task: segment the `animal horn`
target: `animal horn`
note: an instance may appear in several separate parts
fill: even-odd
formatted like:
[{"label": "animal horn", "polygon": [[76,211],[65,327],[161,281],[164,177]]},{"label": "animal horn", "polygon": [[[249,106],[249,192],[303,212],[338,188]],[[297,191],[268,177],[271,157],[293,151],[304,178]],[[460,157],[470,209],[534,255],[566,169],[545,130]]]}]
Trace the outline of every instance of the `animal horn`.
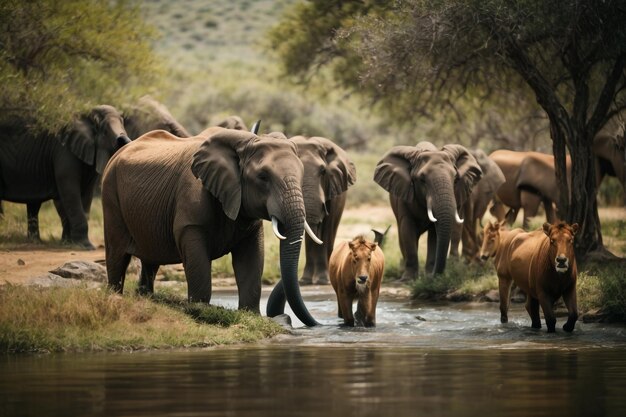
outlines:
[{"label": "animal horn", "polygon": [[305,219],[304,225],[305,231],[313,241],[319,245],[323,244],[323,240],[322,242],[314,233],[306,221]]},{"label": "animal horn", "polygon": [[278,229],[278,219],[274,216],[272,216],[272,228],[273,232],[278,239],[283,240],[287,238],[281,234]]},{"label": "animal horn", "polygon": [[430,199],[427,199],[427,209],[428,217],[431,222],[437,222],[437,220],[434,216]]},{"label": "animal horn", "polygon": [[464,221],[464,219],[460,218],[459,214],[455,210],[455,219],[458,224],[462,224]]},{"label": "animal horn", "polygon": [[255,134],[258,134],[259,129],[261,124],[261,120],[260,119],[255,122],[250,131]]}]

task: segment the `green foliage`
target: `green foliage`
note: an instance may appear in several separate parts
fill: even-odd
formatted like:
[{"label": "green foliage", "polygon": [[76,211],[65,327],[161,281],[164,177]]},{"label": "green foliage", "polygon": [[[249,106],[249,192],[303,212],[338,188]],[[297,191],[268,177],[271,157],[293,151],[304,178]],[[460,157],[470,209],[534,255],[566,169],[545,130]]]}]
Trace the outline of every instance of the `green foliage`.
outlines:
[{"label": "green foliage", "polygon": [[138,7],[127,1],[69,0],[65,1],[43,0],[4,0],[0,4],[0,73],[0,124],[15,122],[15,118],[35,129],[55,131],[70,119],[71,115],[99,104],[111,104],[119,107],[121,101],[129,101],[158,87],[157,81],[162,72],[148,42],[154,37],[154,31],[141,20]]},{"label": "green foliage", "polygon": [[577,291],[579,302],[579,307],[581,311],[599,310],[603,315],[607,316],[613,321],[626,321],[626,270],[624,262],[612,262],[601,264],[586,265],[584,270],[578,275]]}]

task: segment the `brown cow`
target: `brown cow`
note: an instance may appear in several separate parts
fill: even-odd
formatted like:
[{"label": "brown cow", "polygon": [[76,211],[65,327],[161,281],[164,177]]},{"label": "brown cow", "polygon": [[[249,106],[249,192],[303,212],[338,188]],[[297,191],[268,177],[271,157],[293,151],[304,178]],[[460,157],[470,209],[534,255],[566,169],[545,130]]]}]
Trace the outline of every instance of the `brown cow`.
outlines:
[{"label": "brown cow", "polygon": [[569,225],[562,222],[556,224],[544,223],[543,228],[535,231],[526,233],[519,229],[508,231],[501,231],[498,222],[494,225],[489,222],[485,227],[481,254],[481,258],[485,259],[495,255],[495,264],[499,282],[501,322],[505,324],[508,320],[509,297],[511,287],[513,282],[527,294],[526,309],[532,319],[532,328],[541,328],[539,309],[540,304],[543,311],[548,332],[555,332],[556,320],[552,305],[562,296],[568,311],[568,319],[562,329],[571,333],[578,318],[576,291],[577,269],[573,244],[574,237],[579,228],[577,224]]},{"label": "brown cow", "polygon": [[[384,268],[384,255],[377,243],[369,241],[362,236],[358,236],[349,242],[343,241],[333,249],[329,262],[329,273],[331,283],[336,293],[338,302],[338,317],[343,318],[346,325],[354,326],[356,317],[357,324],[361,324],[367,327],[375,326],[375,320],[376,306],[379,294]],[[354,299],[358,300],[356,313],[353,317],[352,306]]]}]

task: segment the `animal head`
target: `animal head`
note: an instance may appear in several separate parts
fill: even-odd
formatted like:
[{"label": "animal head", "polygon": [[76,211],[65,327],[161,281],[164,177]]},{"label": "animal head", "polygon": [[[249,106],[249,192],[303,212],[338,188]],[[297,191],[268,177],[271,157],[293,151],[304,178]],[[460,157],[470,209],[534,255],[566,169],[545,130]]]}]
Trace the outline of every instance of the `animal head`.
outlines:
[{"label": "animal head", "polygon": [[[273,134],[258,136],[251,132],[213,127],[202,132],[200,136],[207,137],[193,156],[192,171],[196,177],[201,179],[205,188],[221,202],[226,215],[233,220],[237,218],[241,208],[246,217],[270,220],[274,217],[283,224],[294,213],[284,213],[285,202],[295,199],[302,201],[301,188],[304,169],[296,151],[296,146],[282,134]],[[291,192],[297,192],[298,196],[291,196]],[[303,216],[305,207],[301,207]]]},{"label": "animal head", "polygon": [[75,118],[60,134],[59,139],[64,146],[68,147],[70,151],[86,164],[94,166],[98,173],[102,173],[110,157],[123,145],[130,142],[125,129],[121,113],[113,107],[108,105],[100,105],[95,107],[90,111]]},{"label": "animal head", "polygon": [[369,275],[372,253],[378,247],[377,243],[369,241],[362,236],[356,236],[349,244],[352,269],[357,290],[359,292],[365,291],[371,284]]},{"label": "animal head", "polygon": [[356,180],[356,169],[345,151],[330,140],[322,137],[312,137],[296,136],[289,139],[296,144],[299,156],[304,166],[304,173],[303,190],[307,214],[307,222],[313,225],[321,223],[328,213],[327,206],[328,201],[345,192]]},{"label": "animal head", "polygon": [[549,237],[549,258],[554,260],[554,266],[556,271],[560,273],[566,273],[575,262],[574,243],[574,237],[579,229],[577,222],[571,225],[561,222],[553,225],[549,223],[543,223],[543,232]]},{"label": "animal head", "polygon": [[500,242],[500,233],[503,223],[496,222],[492,224],[489,220],[483,229],[483,238],[480,253],[480,257],[482,260],[486,260],[491,257],[495,256],[496,252],[498,249]]},{"label": "animal head", "polygon": [[433,222],[437,221],[437,216],[447,214],[448,207],[439,207],[436,201],[440,201],[442,196],[447,196],[446,202],[453,198],[456,205],[456,214],[457,222],[462,222],[458,215],[458,211],[467,199],[473,187],[480,179],[482,175],[482,171],[476,160],[467,149],[459,145],[446,145],[440,150],[428,142],[421,142],[416,147],[406,146],[397,146],[392,148],[377,165],[374,176],[376,182],[390,193],[405,201],[418,203],[427,206],[429,219]]}]

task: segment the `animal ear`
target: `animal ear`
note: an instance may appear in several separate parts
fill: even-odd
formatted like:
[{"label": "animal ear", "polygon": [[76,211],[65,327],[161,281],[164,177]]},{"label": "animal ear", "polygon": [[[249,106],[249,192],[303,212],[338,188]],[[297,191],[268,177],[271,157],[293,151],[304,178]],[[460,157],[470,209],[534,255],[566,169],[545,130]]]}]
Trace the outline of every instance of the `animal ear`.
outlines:
[{"label": "animal ear", "polygon": [[325,151],[326,171],[324,187],[324,191],[327,201],[345,192],[349,187],[355,183],[356,179],[356,169],[354,164],[350,161],[346,152],[334,143],[326,138],[316,137],[315,139],[321,143]]},{"label": "animal ear", "polygon": [[482,169],[472,154],[463,146],[455,144],[444,145],[442,149],[451,155],[458,172],[459,180],[455,185],[455,194],[458,206],[463,205],[468,198],[473,188],[482,177]]},{"label": "animal ear", "polygon": [[92,122],[87,118],[81,117],[75,119],[70,125],[63,129],[58,137],[62,145],[68,148],[72,154],[88,165],[94,165],[95,160],[96,148],[95,138],[91,124]]},{"label": "animal ear", "polygon": [[415,159],[419,153],[415,147],[407,146],[395,146],[385,154],[381,160],[377,164],[374,175],[374,181],[391,194],[392,194],[406,201],[412,201],[416,198],[411,176],[411,161]]},{"label": "animal ear", "polygon": [[194,155],[191,169],[194,175],[202,181],[203,187],[221,202],[224,212],[230,219],[235,220],[240,210],[242,195],[241,179],[239,161],[239,153],[245,144],[257,137],[249,132],[219,128],[213,128],[208,138],[200,146]]},{"label": "animal ear", "polygon": [[575,223],[571,225],[573,235],[576,235],[579,230],[579,226],[578,223]]},{"label": "animal ear", "polygon": [[550,235],[551,224],[547,222],[545,222],[542,227],[544,233],[549,237]]}]

